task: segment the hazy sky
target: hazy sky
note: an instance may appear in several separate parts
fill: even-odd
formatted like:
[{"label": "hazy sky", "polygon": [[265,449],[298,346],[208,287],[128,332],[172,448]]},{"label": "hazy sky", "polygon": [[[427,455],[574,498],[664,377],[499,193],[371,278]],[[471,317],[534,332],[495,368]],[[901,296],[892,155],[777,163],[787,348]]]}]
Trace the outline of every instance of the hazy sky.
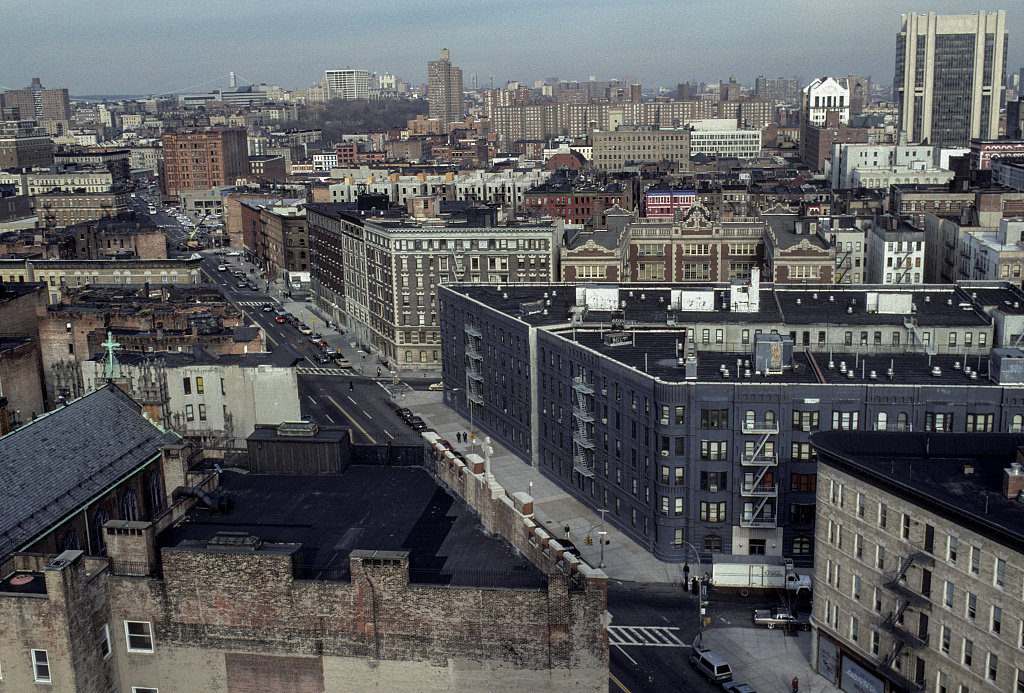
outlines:
[{"label": "hazy sky", "polygon": [[900,12],[970,13],[979,9],[1008,11],[1009,48],[1008,71],[1016,71],[1024,61],[1024,3],[1017,1],[983,8],[951,0],[933,0],[919,5],[900,5],[887,0],[832,1],[776,0],[487,0],[279,1],[262,0],[54,0],[44,3],[9,3],[5,8],[0,88],[21,88],[37,75],[47,87],[67,87],[72,94],[153,94],[227,86],[227,72],[236,70],[240,83],[260,82],[301,89],[321,79],[324,69],[350,67],[393,73],[414,85],[426,81],[426,62],[447,46],[468,87],[475,72],[482,86],[493,72],[496,87],[510,80],[532,81],[550,76],[568,79],[635,77],[643,84],[671,86],[689,79],[716,81],[734,75],[749,85],[757,75],[799,77],[806,82],[817,75],[869,74],[878,83],[891,84]]}]

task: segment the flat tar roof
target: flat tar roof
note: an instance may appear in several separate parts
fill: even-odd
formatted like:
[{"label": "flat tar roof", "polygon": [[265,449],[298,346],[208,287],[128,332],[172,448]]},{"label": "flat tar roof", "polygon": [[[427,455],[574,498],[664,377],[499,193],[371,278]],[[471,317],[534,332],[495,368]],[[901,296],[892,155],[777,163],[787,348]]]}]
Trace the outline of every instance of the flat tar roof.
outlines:
[{"label": "flat tar roof", "polygon": [[265,543],[301,543],[300,562],[306,566],[345,570],[352,550],[409,551],[410,569],[460,574],[498,573],[517,576],[516,586],[542,586],[543,574],[500,535],[488,536],[476,515],[437,484],[423,468],[411,467],[354,466],[337,476],[264,475],[223,472],[219,492],[231,499],[231,510],[223,515],[197,506],[183,520],[157,536],[158,546],[202,550],[217,532],[245,532],[258,537]]}]

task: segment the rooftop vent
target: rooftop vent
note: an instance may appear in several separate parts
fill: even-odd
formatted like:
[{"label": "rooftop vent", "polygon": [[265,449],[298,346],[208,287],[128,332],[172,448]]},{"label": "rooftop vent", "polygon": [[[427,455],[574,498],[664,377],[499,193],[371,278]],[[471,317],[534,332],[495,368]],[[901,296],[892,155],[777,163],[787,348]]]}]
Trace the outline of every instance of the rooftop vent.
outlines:
[{"label": "rooftop vent", "polygon": [[797,298],[796,301],[796,305],[801,305],[802,302],[800,298]]},{"label": "rooftop vent", "polygon": [[948,306],[952,306],[952,300],[951,298],[947,298],[947,304]]},{"label": "rooftop vent", "polygon": [[[955,361],[953,365],[953,369],[956,370],[960,370],[961,366],[961,365],[959,361]],[[969,371],[969,366],[968,369]]]},{"label": "rooftop vent", "polygon": [[261,548],[262,542],[259,537],[243,532],[237,532],[223,531],[217,533],[207,541],[206,545],[208,549],[223,549],[247,551],[255,551]]},{"label": "rooftop vent", "polygon": [[276,431],[278,436],[303,437],[313,437],[317,435],[318,431],[318,427],[316,423],[311,421],[286,421],[278,425]]},{"label": "rooftop vent", "polygon": [[975,467],[971,464],[963,464],[962,467],[962,472],[964,476],[972,476],[975,472]]},{"label": "rooftop vent", "polygon": [[877,374],[875,370],[871,370],[869,373],[869,379],[874,380],[878,379],[877,378]]},{"label": "rooftop vent", "polygon": [[930,295],[925,295],[924,300],[927,303],[931,302],[930,301]]},{"label": "rooftop vent", "polygon": [[851,369],[847,371],[847,375],[848,379],[853,379],[855,376],[854,370],[852,369]]},{"label": "rooftop vent", "polygon": [[632,337],[629,333],[623,332],[609,332],[604,334],[603,341],[604,345],[610,347],[617,347],[632,344]]}]

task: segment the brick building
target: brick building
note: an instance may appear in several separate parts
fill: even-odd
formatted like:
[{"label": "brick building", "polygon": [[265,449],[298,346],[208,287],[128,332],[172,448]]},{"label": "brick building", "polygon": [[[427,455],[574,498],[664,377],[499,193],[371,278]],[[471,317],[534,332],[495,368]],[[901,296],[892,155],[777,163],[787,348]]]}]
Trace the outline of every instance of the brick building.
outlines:
[{"label": "brick building", "polygon": [[53,161],[53,143],[48,133],[33,120],[12,120],[2,119],[0,123],[0,170],[25,169],[49,166]]},{"label": "brick building", "polygon": [[698,201],[673,221],[640,219],[628,226],[629,244],[625,260],[624,281],[641,282],[647,281],[674,282],[720,282],[738,278],[749,278],[751,270],[758,265],[763,254],[764,222],[759,219],[745,217],[721,218]]},{"label": "brick building", "polygon": [[181,190],[205,189],[227,185],[234,185],[237,179],[249,175],[249,165],[246,129],[234,127],[210,127],[206,128],[165,133],[161,138],[164,156],[160,179],[163,196],[175,201]]},{"label": "brick building", "polygon": [[[5,684],[22,688],[45,682],[60,690],[157,689],[174,693],[197,690],[225,693],[256,688],[268,693],[362,691],[368,688],[433,691],[514,685],[534,690],[597,691],[608,687],[608,651],[601,620],[606,606],[605,576],[571,555],[533,519],[532,498],[521,492],[495,499],[481,461],[462,462],[419,447],[408,449],[413,466],[377,466],[363,463],[345,428],[295,425],[259,428],[250,438],[249,453],[234,460],[252,473],[221,472],[197,463],[178,445],[143,437],[140,426],[158,430],[137,414],[129,429],[137,435],[134,458],[123,454],[109,467],[130,477],[104,495],[122,500],[102,525],[100,508],[90,508],[92,551],[61,550],[59,507],[51,507],[33,524],[27,510],[17,520],[47,538],[29,546],[46,556],[16,553],[3,563],[0,619],[20,627],[5,629],[0,638]],[[73,425],[68,420],[89,407],[99,415],[113,413],[97,405],[113,399],[124,410],[127,396],[108,386],[57,412],[46,430]],[[142,508],[124,501],[136,477],[153,490]],[[70,487],[68,505],[84,481],[65,474],[50,484],[58,494]],[[127,445],[121,434],[100,448],[112,452]],[[366,498],[387,511],[365,519]],[[295,465],[319,470],[319,476],[294,474]],[[29,542],[16,535],[4,554]],[[14,441],[7,437],[0,445],[0,460]],[[115,483],[110,474],[89,484]],[[468,505],[456,501],[456,488]]]},{"label": "brick building", "polygon": [[13,427],[26,422],[47,410],[44,394],[37,314],[46,304],[46,295],[42,284],[0,282],[0,396],[6,398],[8,421],[3,422]]},{"label": "brick building", "polygon": [[765,280],[778,284],[831,284],[834,280],[836,254],[833,245],[818,233],[818,222],[817,218],[801,219],[797,213],[770,211],[762,215],[766,223],[766,232],[764,238],[764,252]]},{"label": "brick building", "polygon": [[261,329],[244,326],[244,317],[214,289],[200,286],[168,286],[152,285],[94,286],[66,291],[60,304],[49,306],[39,319],[39,337],[48,401],[55,402],[59,396],[74,397],[84,393],[81,363],[104,349],[102,345],[110,332],[124,349],[142,352],[191,351],[197,343],[216,354],[237,354],[266,351]]},{"label": "brick building", "polygon": [[112,256],[129,254],[139,259],[167,259],[167,243],[165,231],[153,223],[148,215],[131,212],[118,217],[102,219],[76,224],[66,230],[74,239],[74,248],[73,255],[65,259],[97,260]]},{"label": "brick building", "polygon": [[862,433],[822,432],[810,436],[818,458],[811,664],[820,675],[847,690],[912,691],[1018,690],[1024,683],[1024,654],[1020,646],[1024,617],[1021,586],[1024,582],[1024,535],[1021,530],[1020,492],[1024,478],[1020,416],[1000,433],[992,433],[987,417],[967,416],[967,433]]},{"label": "brick building", "polygon": [[[554,178],[527,191],[523,198],[523,211],[528,214],[540,214],[562,219],[566,224],[577,224],[594,223],[592,219],[603,215],[604,211],[612,208],[633,209],[634,203],[629,187],[617,182],[602,184],[586,181],[573,181],[560,177]],[[597,225],[603,225],[598,220]]]}]

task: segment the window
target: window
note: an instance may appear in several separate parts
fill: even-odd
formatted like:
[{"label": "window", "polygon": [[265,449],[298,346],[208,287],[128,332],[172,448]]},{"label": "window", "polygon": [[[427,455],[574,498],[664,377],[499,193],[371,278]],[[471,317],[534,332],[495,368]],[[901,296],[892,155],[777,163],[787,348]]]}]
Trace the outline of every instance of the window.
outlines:
[{"label": "window", "polygon": [[1005,587],[1006,562],[1005,559],[997,558],[995,562],[995,568],[993,580],[995,585],[998,587]]},{"label": "window", "polygon": [[207,419],[206,409],[206,405],[202,403],[198,404],[199,420],[202,421],[206,421]]},{"label": "window", "polygon": [[977,595],[968,591],[966,602],[966,617],[972,621],[976,620],[977,608]]},{"label": "window", "polygon": [[204,394],[204,385],[202,377],[196,377],[196,390],[197,394]]},{"label": "window", "polygon": [[132,686],[132,693],[158,693],[158,689],[154,688],[146,687],[138,687]]},{"label": "window", "polygon": [[724,429],[728,428],[728,409],[701,409],[701,428],[708,429]]},{"label": "window", "polygon": [[721,552],[723,548],[723,542],[721,536],[717,535],[706,535],[704,539],[704,552]]},{"label": "window", "polygon": [[986,414],[968,413],[966,416],[966,432],[992,432],[994,429],[994,414],[990,413]]},{"label": "window", "polygon": [[684,499],[680,497],[674,499],[674,516],[682,516],[684,513]]},{"label": "window", "polygon": [[904,513],[902,516],[901,535],[903,539],[909,539],[911,519],[909,514]]},{"label": "window", "polygon": [[701,459],[706,460],[723,460],[727,459],[727,441],[709,441],[701,440]]},{"label": "window", "polygon": [[1001,633],[1002,611],[1001,607],[992,605],[990,630],[997,635]]},{"label": "window", "polygon": [[700,478],[701,490],[712,492],[726,491],[728,489],[727,484],[727,472],[700,472]]},{"label": "window", "polygon": [[950,562],[955,564],[957,560],[958,544],[958,537],[948,536],[947,555],[947,560]]},{"label": "window", "polygon": [[702,501],[700,504],[700,520],[704,522],[715,523],[726,521],[726,502],[712,502]]},{"label": "window", "polygon": [[871,644],[871,651],[872,655],[878,655],[880,650],[880,634],[876,631],[872,631]]},{"label": "window", "polygon": [[864,518],[866,507],[866,495],[863,493],[857,493],[857,516],[860,518]]},{"label": "window", "polygon": [[966,667],[971,667],[973,659],[973,641],[965,638],[963,645],[962,658],[962,662]]},{"label": "window", "polygon": [[793,539],[792,548],[792,553],[795,555],[807,555],[811,553],[812,540],[808,537],[798,537]]},{"label": "window", "polygon": [[103,624],[103,625],[100,631],[100,650],[102,659],[107,659],[112,652],[110,642],[110,633],[108,624]]},{"label": "window", "polygon": [[856,601],[860,601],[861,597],[861,593],[862,581],[861,576],[857,575],[853,575],[851,581],[851,595]]},{"label": "window", "polygon": [[978,576],[980,567],[980,548],[971,546],[970,567],[969,571]]},{"label": "window", "polygon": [[926,412],[925,423],[925,430],[932,432],[951,432],[953,424],[953,412]]},{"label": "window", "polygon": [[876,548],[876,568],[881,571],[884,570],[885,560],[885,550],[883,546],[879,545]]},{"label": "window", "polygon": [[187,378],[183,378],[183,389],[185,395],[191,395],[191,382],[190,378],[185,377]]},{"label": "window", "polygon": [[832,411],[832,426],[833,430],[857,430],[859,427],[859,412]]},{"label": "window", "polygon": [[950,651],[951,632],[948,626],[943,625],[941,628],[941,639],[940,648],[942,653],[948,655]]},{"label": "window", "polygon": [[998,658],[995,653],[988,653],[987,679],[993,682],[997,680]]},{"label": "window", "polygon": [[51,682],[50,670],[48,660],[48,654],[46,650],[41,650],[33,649],[31,652],[34,674],[34,682],[47,683]]},{"label": "window", "polygon": [[792,426],[793,430],[810,431],[818,430],[819,426],[819,411],[800,411],[794,410],[792,417]]},{"label": "window", "polygon": [[816,474],[805,474],[791,473],[791,491],[798,492],[814,492],[816,489]]},{"label": "window", "polygon": [[851,641],[855,643],[859,641],[859,619],[851,615],[850,630],[850,637]]},{"label": "window", "polygon": [[129,652],[153,653],[154,649],[151,623],[146,621],[125,621],[125,626],[127,647]]},{"label": "window", "polygon": [[954,583],[950,581],[945,581],[945,594],[944,605],[948,608],[953,608],[953,606],[955,595],[955,587]]},{"label": "window", "polygon": [[878,523],[880,528],[885,529],[887,526],[887,504],[883,503],[879,503]]},{"label": "window", "polygon": [[193,405],[189,404],[185,408],[186,417],[186,421],[190,422],[194,421],[194,409]]}]

